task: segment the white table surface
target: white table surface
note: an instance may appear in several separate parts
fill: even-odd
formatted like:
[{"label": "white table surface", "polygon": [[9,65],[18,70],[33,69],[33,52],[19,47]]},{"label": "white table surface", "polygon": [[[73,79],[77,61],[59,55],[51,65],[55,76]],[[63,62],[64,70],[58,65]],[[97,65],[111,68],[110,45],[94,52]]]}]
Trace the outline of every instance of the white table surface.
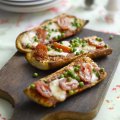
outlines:
[{"label": "white table surface", "polygon": [[[87,10],[83,10],[82,7],[74,8],[81,2],[78,0],[76,0],[76,3],[72,0],[72,4],[71,4],[70,0],[63,0],[61,5],[63,5],[66,7],[59,7],[52,9],[48,11],[29,14],[19,14],[6,12],[1,10],[0,13],[0,70],[14,54],[17,51],[15,47],[15,40],[17,36],[19,33],[32,27],[45,20],[53,17],[65,11],[68,13],[75,15],[82,18],[89,19],[90,23],[85,27],[87,28],[99,31],[117,33],[115,34],[120,34],[120,25],[119,23],[120,13],[118,13],[114,23],[109,23],[109,21],[105,19],[104,14],[105,16],[105,11],[102,6],[104,4],[101,4],[95,9],[89,11]],[[117,69],[113,77],[113,79],[106,96],[104,101],[98,114],[94,120],[120,120],[120,113],[119,115],[120,107],[120,79],[119,81],[120,75],[120,62],[117,67]],[[4,100],[0,98],[0,120],[6,120],[10,119],[14,110],[11,105],[11,104]],[[72,8],[70,8],[71,6],[72,5]]]}]

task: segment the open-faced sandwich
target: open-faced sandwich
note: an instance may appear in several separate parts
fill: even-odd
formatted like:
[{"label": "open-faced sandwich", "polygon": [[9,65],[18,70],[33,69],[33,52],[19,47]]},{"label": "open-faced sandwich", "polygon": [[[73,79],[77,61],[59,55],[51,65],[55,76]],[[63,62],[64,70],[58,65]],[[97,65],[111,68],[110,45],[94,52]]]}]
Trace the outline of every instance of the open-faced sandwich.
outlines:
[{"label": "open-faced sandwich", "polygon": [[35,67],[42,70],[47,70],[60,67],[65,65],[69,63],[78,57],[85,55],[91,57],[91,58],[95,58],[99,57],[106,56],[112,53],[112,49],[106,44],[105,43],[102,38],[95,36],[90,36],[92,37],[87,37],[82,39],[77,37],[69,41],[62,41],[58,43],[59,42],[54,42],[50,44],[46,45],[39,43],[35,49],[33,51],[26,54],[26,58],[29,63]]},{"label": "open-faced sandwich", "polygon": [[82,58],[78,58],[71,63],[65,67],[48,76],[37,81],[33,83],[24,90],[24,92],[29,98],[37,103],[43,105],[41,106],[50,107],[55,106],[57,103],[65,101],[68,97],[81,92],[88,88],[89,88],[95,85],[105,79],[107,74],[103,68],[98,67],[98,66],[91,58],[87,57],[80,57]]},{"label": "open-faced sandwich", "polygon": [[26,31],[22,33],[17,37],[16,42],[16,46],[19,51],[22,52],[26,53],[27,52],[31,52],[31,50],[33,50],[38,44],[39,43],[47,44],[54,41],[58,41],[71,36],[76,34],[77,33],[81,30],[82,30],[84,26],[88,23],[88,20],[85,20],[78,18],[77,17],[65,14],[62,14],[58,16],[41,24],[37,27],[33,28],[32,30]]}]

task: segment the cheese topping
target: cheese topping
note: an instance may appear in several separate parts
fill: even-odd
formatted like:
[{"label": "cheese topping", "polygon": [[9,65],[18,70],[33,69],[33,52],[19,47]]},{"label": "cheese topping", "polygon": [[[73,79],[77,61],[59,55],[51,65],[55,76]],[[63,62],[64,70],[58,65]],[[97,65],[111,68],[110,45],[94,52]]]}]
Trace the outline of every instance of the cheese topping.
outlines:
[{"label": "cheese topping", "polygon": [[25,46],[29,45],[29,47],[36,47],[38,43],[39,42],[34,41],[34,37],[36,36],[36,33],[32,31],[30,32],[29,32],[23,35],[22,40],[23,41],[21,41],[23,46]]},{"label": "cheese topping", "polygon": [[59,86],[59,81],[65,78],[60,78],[62,79],[57,79],[51,82],[50,83],[50,88],[53,96],[59,101],[64,101],[66,98],[66,91],[62,90]]},{"label": "cheese topping", "polygon": [[61,36],[61,34],[58,30],[57,32],[51,32],[50,36],[49,40],[50,38],[50,40],[59,36]]},{"label": "cheese topping", "polygon": [[65,52],[60,52],[53,50],[51,50],[47,52],[48,55],[53,56],[59,55],[60,56],[67,56],[69,54]]},{"label": "cheese topping", "polygon": [[57,24],[56,23],[52,23],[48,25],[48,29],[50,30],[54,29],[52,30],[58,30],[59,29]]},{"label": "cheese topping", "polygon": [[98,80],[98,78],[95,73],[92,73],[92,77],[91,82],[94,82]]},{"label": "cheese topping", "polygon": [[62,44],[65,46],[69,47],[70,46],[70,42],[68,41],[62,41]]}]

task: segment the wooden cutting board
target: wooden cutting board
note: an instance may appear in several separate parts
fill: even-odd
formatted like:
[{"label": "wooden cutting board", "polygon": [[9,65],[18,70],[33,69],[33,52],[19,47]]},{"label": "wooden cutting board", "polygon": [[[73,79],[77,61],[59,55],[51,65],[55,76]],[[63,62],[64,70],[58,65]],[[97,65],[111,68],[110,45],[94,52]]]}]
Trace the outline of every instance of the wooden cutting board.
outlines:
[{"label": "wooden cutting board", "polygon": [[[107,34],[90,30],[85,29],[80,33],[75,36],[82,37],[96,35],[101,37],[104,38],[105,42],[109,44],[113,49],[113,53],[110,56],[95,60],[99,65],[104,67],[108,74],[107,79],[102,82],[94,87],[87,90],[83,92],[68,99],[64,102],[59,104],[55,107],[51,108],[46,108],[39,105],[31,101],[24,95],[23,90],[26,87],[31,83],[42,77],[46,76],[51,73],[54,71],[41,71],[33,67],[29,64],[26,61],[22,53],[17,52],[11,59],[2,69],[0,72],[0,97],[2,97],[8,100],[12,103],[15,108],[14,113],[11,119],[12,120],[89,120],[95,117],[104,99],[107,90],[111,82],[118,62],[118,58],[120,53],[120,37],[116,35],[115,34],[113,40],[109,40],[109,34]],[[33,78],[32,75],[34,72],[37,72],[41,75],[37,78]]]}]

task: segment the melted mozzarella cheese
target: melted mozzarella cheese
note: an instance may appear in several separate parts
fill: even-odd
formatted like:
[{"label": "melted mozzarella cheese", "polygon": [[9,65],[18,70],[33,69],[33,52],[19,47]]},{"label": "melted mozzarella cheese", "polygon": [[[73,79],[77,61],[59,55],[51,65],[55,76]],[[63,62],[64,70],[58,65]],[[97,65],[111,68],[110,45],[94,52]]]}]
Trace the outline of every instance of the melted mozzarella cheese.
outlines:
[{"label": "melted mozzarella cheese", "polygon": [[83,47],[83,50],[85,50],[85,52],[90,52],[96,50],[96,47],[95,46],[85,45],[87,46]]},{"label": "melted mozzarella cheese", "polygon": [[61,79],[57,79],[51,82],[50,83],[50,87],[52,94],[56,99],[60,101],[64,101],[66,98],[66,91],[62,90],[59,86],[59,81],[63,79],[62,77]]},{"label": "melted mozzarella cheese", "polygon": [[23,35],[22,40],[21,41],[23,46],[27,46],[29,43],[30,48],[31,46],[36,47],[38,43],[36,41],[35,43],[33,37],[36,36],[36,33],[32,31],[30,32],[29,32]]},{"label": "melted mozzarella cheese", "polygon": [[76,51],[73,53],[80,52],[82,50],[84,50],[84,53],[90,52],[96,50],[96,47],[94,46],[86,45],[85,47],[79,46],[80,47],[76,47]]},{"label": "melted mozzarella cheese", "polygon": [[48,25],[48,29],[53,30],[51,29],[58,30],[58,25],[55,23],[51,23],[53,24]]},{"label": "melted mozzarella cheese", "polygon": [[62,44],[65,46],[69,47],[70,46],[70,42],[68,41],[62,41]]},{"label": "melted mozzarella cheese", "polygon": [[94,82],[98,80],[98,78],[95,73],[92,73],[92,77],[91,82]]},{"label": "melted mozzarella cheese", "polygon": [[55,55],[62,56],[67,56],[68,54],[69,53],[55,51],[56,50],[51,50],[46,53],[51,56],[57,56]]},{"label": "melted mozzarella cheese", "polygon": [[61,36],[61,33],[59,32],[52,32],[50,35],[50,39],[52,39],[58,36]]}]

